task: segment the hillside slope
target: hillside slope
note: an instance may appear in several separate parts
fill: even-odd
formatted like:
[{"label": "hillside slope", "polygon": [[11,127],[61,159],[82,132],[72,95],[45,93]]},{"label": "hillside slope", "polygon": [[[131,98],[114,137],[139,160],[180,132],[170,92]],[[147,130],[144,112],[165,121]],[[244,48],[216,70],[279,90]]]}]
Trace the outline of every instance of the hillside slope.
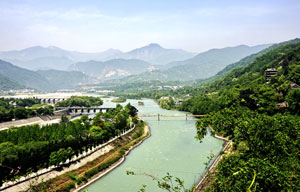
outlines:
[{"label": "hillside slope", "polygon": [[114,60],[109,60],[104,62],[98,61],[92,61],[76,63],[70,66],[68,70],[76,71],[80,71],[89,76],[95,77],[99,79],[99,80],[110,79],[118,78],[134,74],[138,74],[147,71],[151,66],[150,64],[144,61],[135,59],[112,59]]},{"label": "hillside slope", "polygon": [[23,86],[45,91],[53,90],[56,88],[48,82],[44,77],[37,73],[36,72],[21,68],[13,65],[7,62],[0,60],[0,74],[14,81]]},{"label": "hillside slope", "polygon": [[[299,152],[300,144],[300,89],[294,84],[300,84],[300,43],[290,43],[269,51],[258,57],[252,62],[245,67],[235,69],[222,78],[208,85],[203,86],[195,90],[194,97],[185,100],[179,109],[191,112],[195,114],[208,114],[210,115],[200,119],[196,122],[197,132],[197,138],[201,140],[208,132],[206,127],[211,126],[217,134],[227,137],[233,141],[233,152],[223,158],[217,167],[217,170],[214,176],[215,180],[207,189],[209,191],[245,191],[249,190],[262,191],[300,191],[300,156]],[[277,71],[268,81],[265,76],[267,68]]]},{"label": "hillside slope", "polygon": [[0,75],[0,90],[8,90],[21,89],[25,88],[25,87],[21,85],[16,82],[13,81],[6,77],[1,74]]},{"label": "hillside slope", "polygon": [[72,71],[68,72],[69,71],[50,70],[41,70],[37,71],[37,73],[44,77],[55,89],[71,89],[76,88],[77,85],[83,84],[89,82],[89,77],[85,75],[81,72],[76,71]]},{"label": "hillside slope", "polygon": [[146,80],[176,81],[186,81],[198,79],[204,79],[210,77],[214,75],[221,70],[226,66],[239,60],[247,56],[260,51],[271,45],[260,45],[255,47],[242,46],[232,47],[220,49],[213,49],[203,53],[201,53],[192,58],[187,60],[169,64],[169,65],[174,66],[167,69],[155,70],[143,73],[139,75],[135,75],[124,78],[122,81],[130,82]]},{"label": "hillside slope", "polygon": [[5,61],[0,60],[0,72],[1,86],[4,89],[12,89],[29,88],[33,88],[42,91],[54,91],[58,89],[66,89],[75,88],[78,84],[85,83],[89,82],[89,77],[80,72],[70,71],[72,72],[53,70],[41,70],[36,72],[18,67],[12,64]]},{"label": "hillside slope", "polygon": [[183,50],[177,49],[168,49],[164,48],[157,44],[150,44],[143,47],[137,48],[133,50],[127,52],[123,52],[117,49],[109,49],[105,51],[101,52],[89,53],[74,51],[70,51],[59,48],[54,46],[44,47],[39,46],[31,47],[21,50],[0,52],[0,59],[13,63],[18,66],[24,68],[32,70],[47,69],[66,70],[71,64],[79,62],[87,62],[91,60],[100,61],[104,62],[109,60],[116,59],[136,59],[145,61],[152,64],[161,65],[166,64],[173,61],[183,60],[188,59],[196,55],[196,53],[191,53]]}]

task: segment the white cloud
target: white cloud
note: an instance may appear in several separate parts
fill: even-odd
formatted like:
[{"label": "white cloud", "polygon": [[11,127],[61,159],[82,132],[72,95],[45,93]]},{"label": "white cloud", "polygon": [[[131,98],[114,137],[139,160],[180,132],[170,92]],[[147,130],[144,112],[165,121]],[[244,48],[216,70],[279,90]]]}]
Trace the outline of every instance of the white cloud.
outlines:
[{"label": "white cloud", "polygon": [[263,16],[275,13],[279,10],[273,9],[275,8],[259,7],[255,7],[235,6],[229,6],[231,7],[227,7],[209,8],[201,8],[196,10],[195,13],[196,15],[201,16],[222,16],[220,17],[229,16],[255,16],[253,17]]}]

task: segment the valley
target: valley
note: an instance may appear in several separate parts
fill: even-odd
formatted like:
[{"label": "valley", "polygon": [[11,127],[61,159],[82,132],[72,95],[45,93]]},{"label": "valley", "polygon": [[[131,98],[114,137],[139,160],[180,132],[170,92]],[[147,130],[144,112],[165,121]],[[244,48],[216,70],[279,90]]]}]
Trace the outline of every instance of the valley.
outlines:
[{"label": "valley", "polygon": [[[212,50],[198,54],[179,54],[177,49],[164,49],[156,43],[128,52],[135,57],[124,56],[107,60],[89,60],[72,63],[64,70],[51,69],[43,70],[29,70],[5,61],[0,61],[1,92],[1,121],[0,144],[2,172],[6,174],[1,177],[2,191],[16,190],[20,187],[24,190],[42,190],[53,187],[53,191],[85,190],[92,191],[137,191],[146,184],[147,190],[156,191],[160,179],[167,173],[184,180],[184,186],[194,192],[193,185],[197,185],[201,178],[208,178],[201,190],[220,190],[240,188],[244,190],[254,175],[256,187],[262,190],[271,185],[274,190],[298,189],[298,180],[291,178],[283,185],[274,181],[284,179],[288,174],[299,175],[296,167],[300,164],[297,160],[299,108],[299,38],[284,42],[255,46],[241,46]],[[160,57],[174,53],[184,58],[189,55],[189,59],[174,62],[171,57],[162,64]],[[33,181],[35,173],[40,173],[34,186],[28,186],[26,179]],[[295,141],[290,144],[285,138]],[[272,176],[272,181],[263,179]],[[47,52],[40,55],[50,56]],[[272,137],[272,143],[267,139]],[[279,157],[285,161],[278,161]]]}]

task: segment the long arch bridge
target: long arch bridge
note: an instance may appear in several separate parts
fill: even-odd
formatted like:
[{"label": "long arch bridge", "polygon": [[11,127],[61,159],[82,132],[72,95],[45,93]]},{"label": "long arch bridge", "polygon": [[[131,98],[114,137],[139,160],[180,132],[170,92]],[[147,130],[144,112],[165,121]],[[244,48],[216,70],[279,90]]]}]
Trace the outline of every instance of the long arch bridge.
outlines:
[{"label": "long arch bridge", "polygon": [[56,107],[54,113],[57,115],[88,115],[95,114],[100,112],[104,112],[104,113],[115,109],[116,108],[102,107]]}]

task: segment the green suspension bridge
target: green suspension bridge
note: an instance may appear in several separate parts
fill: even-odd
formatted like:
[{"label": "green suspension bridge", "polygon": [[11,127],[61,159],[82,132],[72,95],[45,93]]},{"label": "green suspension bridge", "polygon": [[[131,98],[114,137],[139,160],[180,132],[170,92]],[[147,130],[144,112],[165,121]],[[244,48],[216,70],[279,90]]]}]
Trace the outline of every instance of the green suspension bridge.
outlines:
[{"label": "green suspension bridge", "polygon": [[158,121],[160,121],[160,117],[186,117],[186,121],[188,117],[204,117],[208,115],[201,115],[185,114],[176,114],[172,115],[164,114],[146,114],[144,115],[138,115],[138,117],[157,117],[158,119]]}]

